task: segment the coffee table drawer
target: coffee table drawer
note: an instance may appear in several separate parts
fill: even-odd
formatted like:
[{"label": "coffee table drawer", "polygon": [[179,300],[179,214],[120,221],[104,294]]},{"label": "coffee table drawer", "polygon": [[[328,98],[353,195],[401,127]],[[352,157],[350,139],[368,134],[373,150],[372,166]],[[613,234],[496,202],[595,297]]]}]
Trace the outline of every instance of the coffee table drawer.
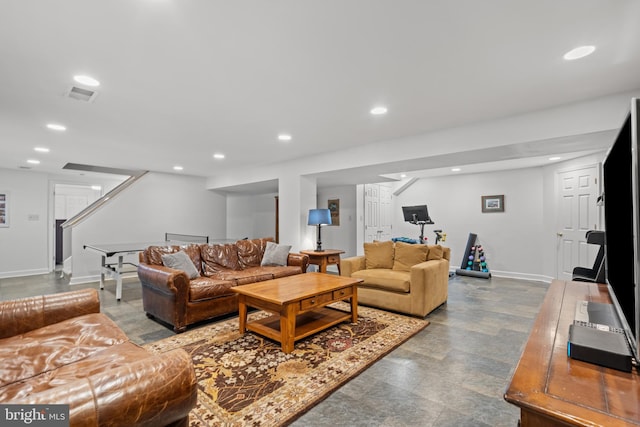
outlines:
[{"label": "coffee table drawer", "polygon": [[341,289],[339,290],[333,291],[333,299],[335,300],[339,300],[347,298],[351,296],[352,294],[352,288],[350,287],[348,288]]},{"label": "coffee table drawer", "polygon": [[306,310],[310,309],[314,307],[322,306],[322,305],[327,303],[333,301],[332,292],[328,292],[323,294],[317,295],[313,297],[305,299],[300,301],[300,310]]}]

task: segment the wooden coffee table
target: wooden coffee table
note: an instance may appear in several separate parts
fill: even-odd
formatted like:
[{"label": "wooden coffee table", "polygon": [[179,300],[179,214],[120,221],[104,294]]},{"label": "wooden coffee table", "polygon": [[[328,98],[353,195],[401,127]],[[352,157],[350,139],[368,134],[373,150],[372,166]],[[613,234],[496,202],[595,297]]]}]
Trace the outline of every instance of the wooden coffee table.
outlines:
[{"label": "wooden coffee table", "polygon": [[[294,342],[344,321],[357,322],[357,286],[363,280],[321,273],[306,273],[297,275],[234,287],[233,291],[239,294],[239,329],[242,334],[249,330],[281,343],[283,352],[290,353],[294,348]],[[270,312],[275,315],[257,321],[247,322],[247,305]],[[351,311],[348,313],[325,306],[331,303],[350,298]]]}]

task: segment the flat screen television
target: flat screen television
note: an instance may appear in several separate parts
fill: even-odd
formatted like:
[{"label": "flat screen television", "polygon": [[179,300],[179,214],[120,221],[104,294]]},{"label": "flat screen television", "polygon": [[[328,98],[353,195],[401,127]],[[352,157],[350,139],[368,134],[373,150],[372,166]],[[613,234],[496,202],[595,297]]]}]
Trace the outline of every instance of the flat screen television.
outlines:
[{"label": "flat screen television", "polygon": [[405,222],[417,223],[419,222],[432,223],[428,213],[427,205],[418,205],[416,206],[403,206],[402,209]]},{"label": "flat screen television", "polygon": [[635,360],[639,362],[640,348],[640,292],[638,286],[640,282],[640,236],[638,232],[640,225],[640,209],[638,131],[640,127],[640,99],[634,98],[631,102],[630,111],[613,144],[608,151],[603,164],[604,210],[606,265],[606,280],[610,295],[628,339]]}]

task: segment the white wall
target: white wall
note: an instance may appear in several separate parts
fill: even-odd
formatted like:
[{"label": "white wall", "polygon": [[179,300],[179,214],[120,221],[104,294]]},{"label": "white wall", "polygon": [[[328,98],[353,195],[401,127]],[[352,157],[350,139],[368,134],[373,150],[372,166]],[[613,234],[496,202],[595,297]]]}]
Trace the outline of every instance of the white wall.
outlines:
[{"label": "white wall", "polygon": [[276,193],[271,193],[260,195],[235,195],[231,194],[227,196],[227,224],[226,235],[230,238],[239,239],[247,237],[251,239],[255,238],[270,237],[275,237],[276,203],[275,199]]},{"label": "white wall", "polygon": [[[434,229],[441,229],[447,233],[447,240],[442,244],[451,248],[451,269],[460,268],[469,233],[477,234],[479,243],[484,247],[489,269],[496,274],[544,281],[544,274],[542,254],[545,250],[541,231],[543,227],[543,168],[530,168],[526,169],[420,179],[393,199],[393,236],[416,238],[419,234],[419,226],[404,222],[401,206],[427,204],[430,215],[435,224],[425,226],[425,235],[431,245],[435,242]],[[505,213],[481,213],[481,199],[482,195],[505,195]]]},{"label": "white wall", "polygon": [[[120,193],[95,213],[72,229],[72,284],[99,280],[100,264],[100,255],[83,249],[84,244],[126,243],[135,242],[152,242],[164,240],[164,232],[200,235],[206,235],[216,238],[226,238],[226,197],[206,189],[204,178],[156,173],[148,173],[124,191]],[[137,260],[137,256],[133,255],[128,259]]]},{"label": "white wall", "polygon": [[48,176],[37,172],[0,169],[0,193],[8,193],[9,228],[0,228],[0,278],[44,273],[48,272],[48,261],[47,257],[48,249]]},{"label": "white wall", "polygon": [[[275,193],[260,195],[242,195],[228,194],[227,199],[227,237],[232,238],[244,238],[275,237]],[[344,256],[352,256],[356,254],[357,244],[355,239],[356,231],[356,186],[337,186],[318,189],[317,208],[326,208],[328,199],[340,199],[340,225],[322,227],[322,239],[324,247],[346,250]],[[302,243],[308,245],[299,249],[312,249],[316,245],[309,243],[306,238]],[[315,239],[316,227],[305,226],[305,230],[310,231]],[[290,225],[281,223],[281,227],[290,227]],[[280,240],[284,244],[292,244],[294,243]],[[301,214],[306,218],[307,212],[302,212]]]},{"label": "white wall", "polygon": [[329,249],[340,249],[345,251],[342,257],[356,256],[357,252],[357,241],[356,236],[357,232],[356,191],[356,186],[337,186],[333,187],[318,188],[317,208],[328,208],[328,199],[339,199],[340,203],[340,226],[326,226],[322,228],[322,247]]}]

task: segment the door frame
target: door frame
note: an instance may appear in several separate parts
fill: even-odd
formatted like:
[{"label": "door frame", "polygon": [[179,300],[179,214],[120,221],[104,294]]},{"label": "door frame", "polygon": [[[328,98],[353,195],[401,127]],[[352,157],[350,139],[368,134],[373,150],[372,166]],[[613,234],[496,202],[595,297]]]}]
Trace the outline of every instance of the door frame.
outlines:
[{"label": "door frame", "polygon": [[[554,275],[556,279],[561,279],[561,257],[562,253],[561,249],[562,236],[560,235],[562,222],[562,214],[561,209],[562,205],[562,199],[560,187],[561,182],[560,178],[562,174],[569,172],[573,172],[581,170],[595,168],[596,170],[597,184],[596,192],[598,196],[602,195],[603,188],[602,183],[602,162],[596,162],[582,165],[578,165],[562,168],[555,171],[554,187],[555,201],[555,214],[554,223],[556,248],[554,260]],[[603,211],[602,206],[597,205],[596,214],[597,229],[603,230]]]}]

